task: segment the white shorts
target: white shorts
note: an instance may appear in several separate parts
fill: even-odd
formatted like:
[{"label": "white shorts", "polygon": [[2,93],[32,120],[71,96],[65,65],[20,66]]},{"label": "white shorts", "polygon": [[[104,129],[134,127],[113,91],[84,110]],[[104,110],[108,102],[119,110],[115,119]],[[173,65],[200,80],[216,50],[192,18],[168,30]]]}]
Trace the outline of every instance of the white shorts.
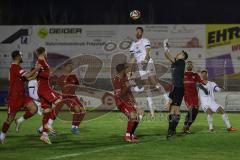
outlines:
[{"label": "white shorts", "polygon": [[150,59],[145,69],[144,69],[142,64],[141,63],[137,63],[138,68],[138,72],[137,76],[138,75],[137,77],[139,77],[143,80],[149,79],[147,78],[154,75],[156,75],[156,72],[154,64],[152,59]]},{"label": "white shorts", "polygon": [[216,103],[215,101],[210,99],[211,98],[200,98],[200,100],[201,106],[204,112],[208,111],[207,110],[207,109],[211,109],[211,111],[216,112],[220,106],[222,109],[222,106],[221,105]]}]

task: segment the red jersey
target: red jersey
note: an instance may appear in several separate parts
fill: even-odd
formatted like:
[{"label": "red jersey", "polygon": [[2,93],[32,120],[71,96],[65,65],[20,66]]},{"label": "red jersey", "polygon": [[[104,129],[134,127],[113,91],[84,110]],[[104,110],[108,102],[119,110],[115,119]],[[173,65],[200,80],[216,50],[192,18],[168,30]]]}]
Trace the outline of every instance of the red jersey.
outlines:
[{"label": "red jersey", "polygon": [[24,71],[20,65],[16,64],[11,64],[10,68],[9,81],[9,97],[16,97],[20,96],[25,95],[24,82],[25,81],[23,75],[27,72],[25,71]]},{"label": "red jersey", "polygon": [[184,73],[184,96],[190,97],[193,96],[198,96],[197,87],[196,88],[196,83],[202,83],[202,81],[200,77],[197,73],[192,72],[188,72],[188,71]]},{"label": "red jersey", "polygon": [[116,75],[113,80],[114,92],[114,97],[117,105],[119,105],[124,102],[131,103],[135,103],[135,101],[132,93],[129,87],[126,86],[126,81],[127,83],[128,79],[126,75],[122,78],[121,78],[117,75]]},{"label": "red jersey", "polygon": [[75,95],[76,87],[75,85],[79,85],[79,82],[76,76],[77,75],[72,74],[70,75],[62,75],[58,78],[57,83],[60,87],[62,91],[63,94],[66,95]]},{"label": "red jersey", "polygon": [[49,87],[48,79],[49,79],[50,72],[50,68],[46,61],[44,60],[38,59],[37,64],[40,64],[42,66],[39,72],[38,71],[37,81],[38,79],[39,88]]}]

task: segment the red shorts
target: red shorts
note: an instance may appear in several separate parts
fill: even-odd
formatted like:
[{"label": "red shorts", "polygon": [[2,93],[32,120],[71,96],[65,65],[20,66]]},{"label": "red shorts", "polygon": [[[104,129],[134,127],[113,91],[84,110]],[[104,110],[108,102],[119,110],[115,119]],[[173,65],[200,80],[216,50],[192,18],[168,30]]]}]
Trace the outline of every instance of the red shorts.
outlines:
[{"label": "red shorts", "polygon": [[28,105],[28,104],[33,103],[34,103],[32,98],[28,96],[22,95],[24,96],[14,97],[9,97],[8,100],[8,114],[14,114],[16,113]]},{"label": "red shorts", "polygon": [[122,103],[118,105],[118,109],[127,116],[129,116],[129,114],[133,112],[137,112],[136,108],[135,108],[133,103],[123,102]]},{"label": "red shorts", "polygon": [[45,109],[47,108],[51,108],[53,103],[60,98],[59,94],[58,94],[53,90],[49,87],[45,87],[43,88],[39,87],[38,93],[40,100],[41,104],[41,108]]},{"label": "red shorts", "polygon": [[187,107],[188,108],[199,108],[199,103],[198,96],[188,96],[184,95],[184,100]]}]

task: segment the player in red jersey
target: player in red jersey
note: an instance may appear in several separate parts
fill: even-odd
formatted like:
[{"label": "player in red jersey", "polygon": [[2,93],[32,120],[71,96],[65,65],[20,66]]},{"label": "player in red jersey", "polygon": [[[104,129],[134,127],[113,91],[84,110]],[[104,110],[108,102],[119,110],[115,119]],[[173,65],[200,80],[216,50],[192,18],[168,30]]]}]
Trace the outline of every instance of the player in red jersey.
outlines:
[{"label": "player in red jersey", "polygon": [[17,50],[12,52],[12,63],[10,67],[9,82],[8,104],[8,113],[6,121],[3,123],[2,130],[0,136],[1,143],[4,144],[5,142],[5,137],[8,130],[11,124],[15,117],[17,112],[24,108],[25,112],[23,116],[18,119],[16,119],[16,130],[18,133],[20,125],[23,121],[24,121],[30,118],[36,113],[37,109],[32,99],[32,98],[29,97],[25,95],[24,83],[26,80],[30,80],[36,73],[41,66],[39,65],[31,71],[29,72],[24,71],[21,66],[22,60],[22,55],[20,51]]},{"label": "player in red jersey", "polygon": [[199,101],[198,96],[197,85],[201,84],[203,82],[198,74],[192,71],[193,69],[193,65],[192,61],[188,61],[187,64],[186,68],[186,72],[184,74],[184,100],[186,105],[188,109],[187,116],[186,114],[183,130],[184,133],[190,133],[190,131],[189,129],[192,124],[195,120],[198,114],[199,106]]},{"label": "player in red jersey", "polygon": [[124,137],[124,140],[128,142],[136,142],[139,140],[135,137],[134,133],[139,123],[137,109],[136,110],[135,100],[131,91],[130,86],[127,75],[126,71],[127,67],[126,68],[125,64],[119,64],[116,66],[117,74],[113,80],[114,92],[114,96],[118,109],[128,117],[128,124],[126,133]]},{"label": "player in red jersey", "polygon": [[51,115],[52,108],[54,108],[58,105],[61,105],[61,97],[55,92],[53,90],[49,85],[49,81],[50,69],[49,65],[47,63],[46,59],[47,53],[45,49],[46,48],[40,47],[36,50],[37,58],[38,58],[37,63],[38,64],[40,64],[42,66],[38,74],[37,78],[39,87],[38,90],[38,94],[40,99],[41,105],[42,110],[43,108],[43,118],[42,122],[43,126],[43,130],[40,140],[47,144],[51,144],[51,142],[48,136],[48,132],[53,133],[54,135],[55,131],[52,127],[48,125],[48,121]]},{"label": "player in red jersey", "polygon": [[[71,63],[66,63],[64,66],[63,71],[64,73],[59,77],[55,76],[51,78],[53,82],[54,83],[58,86],[59,86],[62,92],[62,101],[68,106],[70,111],[73,115],[72,122],[72,127],[71,132],[74,134],[79,134],[79,129],[78,131],[79,126],[85,115],[85,110],[82,104],[76,94],[76,86],[78,86],[80,85],[78,79],[75,74],[71,74],[73,70],[72,65]],[[54,121],[55,120],[58,113],[62,107],[64,105],[58,105],[58,107],[54,108],[52,111],[51,116],[48,122],[48,125],[52,126]],[[41,127],[39,130],[41,131]]]}]

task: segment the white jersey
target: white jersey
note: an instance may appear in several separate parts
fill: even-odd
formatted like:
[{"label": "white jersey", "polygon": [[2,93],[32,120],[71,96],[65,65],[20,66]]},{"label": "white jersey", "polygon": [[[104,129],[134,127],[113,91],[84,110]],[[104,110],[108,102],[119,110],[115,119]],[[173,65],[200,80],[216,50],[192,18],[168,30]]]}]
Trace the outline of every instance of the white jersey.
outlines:
[{"label": "white jersey", "polygon": [[30,80],[28,83],[29,96],[32,98],[33,98],[34,101],[39,101],[38,90],[38,84],[37,80],[33,79],[35,80]]},{"label": "white jersey", "polygon": [[147,48],[151,48],[150,43],[150,41],[149,40],[145,38],[141,38],[140,40],[132,42],[130,49],[130,53],[133,54],[137,62],[137,63],[141,63],[141,61],[145,60],[146,54],[147,54],[146,51]]},{"label": "white jersey", "polygon": [[200,99],[203,98],[210,98],[211,100],[215,100],[214,96],[214,92],[216,92],[220,91],[220,89],[215,82],[209,81],[207,81],[207,84],[203,85],[205,84],[202,84],[204,87],[205,88],[208,90],[208,95],[204,94],[206,93],[200,89],[199,88],[199,93],[198,91]]},{"label": "white jersey", "polygon": [[221,90],[217,85],[216,83],[211,81],[207,81],[207,84],[202,84],[207,90],[208,91],[208,95],[204,94],[206,93],[200,89],[198,89],[199,98],[200,102],[200,104],[203,110],[205,111],[209,108],[214,112],[216,112],[219,107],[221,107],[221,105],[217,104],[214,97],[214,92],[219,92]]}]

